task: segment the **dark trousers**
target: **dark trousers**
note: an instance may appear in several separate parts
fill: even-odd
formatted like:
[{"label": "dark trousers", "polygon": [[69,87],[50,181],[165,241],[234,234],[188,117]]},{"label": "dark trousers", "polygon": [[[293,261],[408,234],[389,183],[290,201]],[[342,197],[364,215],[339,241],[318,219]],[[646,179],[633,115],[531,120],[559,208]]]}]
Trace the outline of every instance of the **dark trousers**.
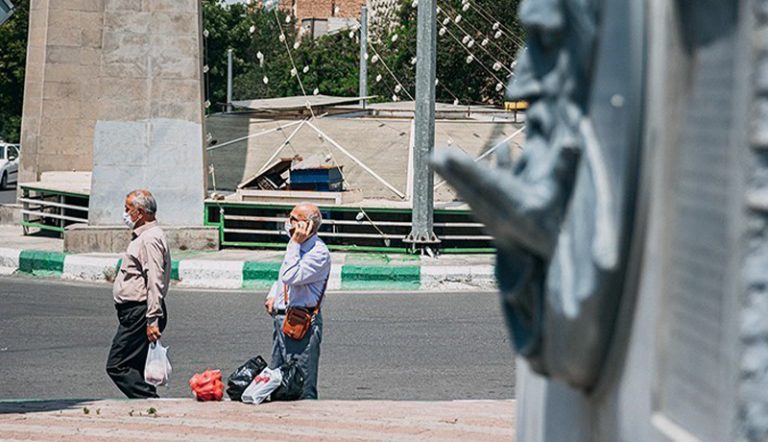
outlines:
[{"label": "dark trousers", "polygon": [[303,372],[305,377],[303,392],[300,399],[318,399],[317,384],[323,325],[322,312],[319,312],[313,321],[310,329],[302,340],[296,340],[285,337],[282,330],[285,314],[274,315],[273,328],[273,344],[270,368],[278,368],[288,360],[295,359]]},{"label": "dark trousers", "polygon": [[[129,398],[158,398],[155,386],[144,382],[144,369],[150,343],[146,334],[147,319],[146,321],[147,306],[145,302],[129,302],[122,304],[115,304],[119,324],[109,354],[106,365],[106,371],[117,387]],[[167,321],[167,310],[163,302],[162,306],[164,315],[159,321],[159,327],[162,332],[165,328]]]}]

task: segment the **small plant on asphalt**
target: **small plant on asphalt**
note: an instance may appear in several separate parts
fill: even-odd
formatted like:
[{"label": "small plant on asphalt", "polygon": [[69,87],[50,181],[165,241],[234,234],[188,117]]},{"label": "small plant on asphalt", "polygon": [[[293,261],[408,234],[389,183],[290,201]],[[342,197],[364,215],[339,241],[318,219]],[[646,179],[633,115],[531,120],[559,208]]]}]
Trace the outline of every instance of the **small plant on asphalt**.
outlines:
[{"label": "small plant on asphalt", "polygon": [[85,407],[83,407],[83,413],[86,415],[88,415],[90,412],[89,408]]},{"label": "small plant on asphalt", "polygon": [[152,416],[157,417],[157,411],[154,407],[150,407],[147,411],[148,415]]},{"label": "small plant on asphalt", "polygon": [[129,412],[129,416],[131,416],[131,418],[134,414],[134,410],[132,408]]}]

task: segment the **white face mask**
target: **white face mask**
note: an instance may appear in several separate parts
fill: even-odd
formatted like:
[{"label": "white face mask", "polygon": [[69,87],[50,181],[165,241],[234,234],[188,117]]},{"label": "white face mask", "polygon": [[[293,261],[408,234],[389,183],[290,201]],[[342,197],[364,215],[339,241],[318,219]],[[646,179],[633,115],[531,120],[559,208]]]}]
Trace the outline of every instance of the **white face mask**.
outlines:
[{"label": "white face mask", "polygon": [[131,229],[135,228],[136,221],[132,220],[130,215],[128,212],[124,212],[123,215],[123,221],[125,225]]},{"label": "white face mask", "polygon": [[289,220],[286,220],[284,224],[284,232],[289,238],[292,237],[291,231],[293,228]]}]

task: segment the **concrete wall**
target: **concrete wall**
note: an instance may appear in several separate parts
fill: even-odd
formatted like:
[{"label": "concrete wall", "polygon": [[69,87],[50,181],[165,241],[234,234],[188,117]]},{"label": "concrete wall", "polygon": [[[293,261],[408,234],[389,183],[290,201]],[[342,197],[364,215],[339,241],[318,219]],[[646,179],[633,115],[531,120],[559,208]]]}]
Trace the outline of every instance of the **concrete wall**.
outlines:
[{"label": "concrete wall", "polygon": [[151,1],[105,0],[103,42],[98,84],[99,104],[93,144],[93,174],[90,204],[89,223],[93,225],[120,224],[125,194],[134,188],[147,188],[157,196],[160,218],[168,225],[201,225],[205,176],[204,171],[200,4],[198,0],[155,0]]},{"label": "concrete wall", "polygon": [[[131,232],[126,226],[89,226],[82,224],[69,225],[64,233],[64,240],[63,249],[65,253],[123,253],[127,248],[131,240]],[[174,251],[215,251],[219,249],[219,232],[217,228],[204,226],[168,226],[161,224],[170,248]]]},{"label": "concrete wall", "polygon": [[29,35],[26,71],[21,141],[23,148],[20,167],[20,182],[37,181],[42,172],[58,170],[90,170],[92,163],[92,147],[98,100],[97,89],[101,51],[104,0],[31,0]]}]

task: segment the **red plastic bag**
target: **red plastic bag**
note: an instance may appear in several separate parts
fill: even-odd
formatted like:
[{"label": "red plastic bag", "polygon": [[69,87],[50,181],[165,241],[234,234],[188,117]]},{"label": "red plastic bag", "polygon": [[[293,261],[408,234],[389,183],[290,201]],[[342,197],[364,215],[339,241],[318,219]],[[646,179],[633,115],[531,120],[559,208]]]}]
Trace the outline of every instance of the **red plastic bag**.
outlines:
[{"label": "red plastic bag", "polygon": [[202,373],[197,373],[189,380],[189,384],[196,399],[200,401],[221,401],[224,393],[224,385],[221,379],[221,371],[208,369]]}]

